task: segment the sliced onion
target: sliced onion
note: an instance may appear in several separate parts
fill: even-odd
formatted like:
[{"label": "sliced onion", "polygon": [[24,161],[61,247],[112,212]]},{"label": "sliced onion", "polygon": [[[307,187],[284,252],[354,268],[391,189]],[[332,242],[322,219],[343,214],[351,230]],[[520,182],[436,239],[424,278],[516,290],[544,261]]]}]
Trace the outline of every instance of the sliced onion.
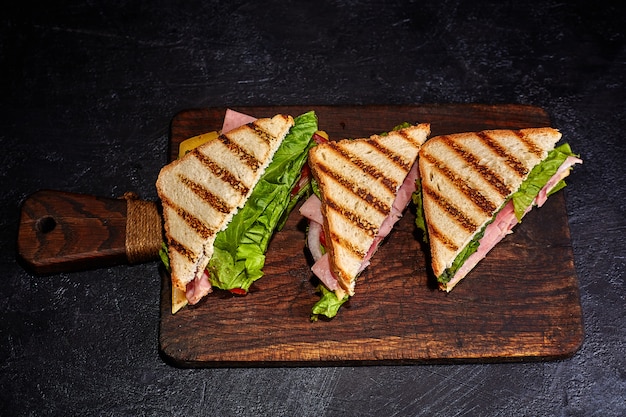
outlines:
[{"label": "sliced onion", "polygon": [[309,228],[307,236],[307,244],[313,258],[314,262],[316,262],[322,257],[322,253],[320,241],[320,237],[322,232],[322,226],[319,222],[311,221],[309,223]]}]

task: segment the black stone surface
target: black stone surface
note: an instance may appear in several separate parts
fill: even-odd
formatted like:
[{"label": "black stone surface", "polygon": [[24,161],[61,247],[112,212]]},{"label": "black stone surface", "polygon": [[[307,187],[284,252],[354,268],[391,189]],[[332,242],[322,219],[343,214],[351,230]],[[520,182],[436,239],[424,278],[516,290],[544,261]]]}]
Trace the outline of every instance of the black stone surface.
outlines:
[{"label": "black stone surface", "polygon": [[[103,1],[23,2],[4,5],[0,18],[0,180],[2,199],[0,206],[0,416],[88,415],[177,416],[619,416],[626,415],[626,294],[624,285],[626,246],[625,162],[626,146],[626,65],[624,5],[610,1],[396,1],[291,1],[271,2],[165,1],[107,2]],[[248,369],[177,369],[165,363],[158,353],[159,281],[155,263],[41,277],[31,276],[17,264],[15,246],[20,202],[33,191],[46,188],[116,197],[132,190],[145,199],[157,199],[154,184],[160,167],[166,162],[169,122],[177,111],[190,107],[285,104],[388,104],[394,103],[527,103],[545,108],[568,142],[586,161],[573,172],[565,191],[585,323],[585,342],[573,358],[552,362],[494,364]]]}]

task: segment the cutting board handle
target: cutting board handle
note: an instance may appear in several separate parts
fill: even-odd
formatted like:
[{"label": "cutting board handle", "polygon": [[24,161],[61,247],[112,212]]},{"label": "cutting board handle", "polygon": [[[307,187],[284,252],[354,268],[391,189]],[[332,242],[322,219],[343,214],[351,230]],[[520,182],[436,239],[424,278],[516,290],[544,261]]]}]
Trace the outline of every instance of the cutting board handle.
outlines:
[{"label": "cutting board handle", "polygon": [[39,275],[99,268],[129,263],[137,263],[158,259],[158,253],[162,240],[161,217],[155,203],[140,200],[132,194],[127,193],[123,198],[110,198],[52,190],[40,190],[28,196],[22,204],[17,243],[17,256],[24,268]]}]

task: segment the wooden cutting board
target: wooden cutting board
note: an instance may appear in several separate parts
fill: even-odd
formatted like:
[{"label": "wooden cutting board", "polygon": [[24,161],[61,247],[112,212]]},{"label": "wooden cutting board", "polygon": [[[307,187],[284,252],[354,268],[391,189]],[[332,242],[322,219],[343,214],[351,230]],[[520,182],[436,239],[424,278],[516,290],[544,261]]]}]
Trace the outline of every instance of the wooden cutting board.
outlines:
[{"label": "wooden cutting board", "polygon": [[[255,283],[247,296],[239,298],[218,290],[196,305],[170,314],[170,280],[162,270],[160,349],[168,362],[185,367],[234,366],[307,366],[546,360],[568,357],[576,352],[583,340],[582,316],[563,190],[550,198],[544,207],[528,214],[512,235],[508,236],[449,294],[434,288],[425,252],[416,238],[412,205],[381,247],[357,283],[356,293],[333,320],[309,321],[311,307],[318,299],[304,243],[306,224],[295,209],[284,229],[274,236],[268,251],[264,277]],[[431,123],[432,136],[457,132],[499,128],[550,126],[549,116],[540,108],[516,105],[459,105],[234,107],[239,111],[261,118],[283,112],[295,115],[314,109],[319,117],[319,128],[328,132],[331,138],[362,137],[385,131],[404,121]],[[175,158],[181,141],[194,135],[221,128],[225,108],[183,110],[174,117],[171,126],[170,158]]]}]

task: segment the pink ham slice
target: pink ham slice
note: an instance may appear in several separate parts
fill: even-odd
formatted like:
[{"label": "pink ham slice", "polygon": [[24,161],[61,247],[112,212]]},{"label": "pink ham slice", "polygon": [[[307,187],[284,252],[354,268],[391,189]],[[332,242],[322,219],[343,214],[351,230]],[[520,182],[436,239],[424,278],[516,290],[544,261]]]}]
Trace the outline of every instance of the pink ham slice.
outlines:
[{"label": "pink ham slice", "polygon": [[544,204],[547,199],[547,195],[557,183],[569,175],[569,170],[573,165],[577,164],[582,164],[582,160],[576,157],[569,156],[563,163],[559,168],[555,174],[542,189],[538,195],[536,201],[537,206],[540,207]]},{"label": "pink ham slice", "polygon": [[[186,296],[188,303],[192,305],[195,304],[205,296],[212,291],[212,287],[210,283],[208,274],[205,269],[202,274],[198,274],[192,281],[187,284],[186,291]],[[253,117],[227,108],[221,133],[224,133],[248,123],[251,123],[257,119]]]},{"label": "pink ham slice", "polygon": [[339,287],[337,279],[332,272],[330,266],[330,260],[329,255],[330,254],[326,253],[319,258],[314,264],[311,269],[313,273],[317,276],[328,289],[332,291],[339,289]]},{"label": "pink ham slice", "polygon": [[384,238],[390,233],[394,226],[400,219],[404,210],[408,205],[412,196],[416,189],[416,183],[418,176],[418,172],[417,161],[412,167],[400,188],[399,188],[389,216],[384,220],[379,230],[379,232],[363,260],[359,272],[362,272],[369,264],[371,258],[377,250]]},{"label": "pink ham slice", "polygon": [[[479,243],[479,247],[463,264],[457,271],[453,277],[445,286],[446,291],[449,291],[475,267],[506,235],[510,234],[515,225],[519,222],[515,213],[513,202],[509,201],[498,213],[494,221],[485,228],[484,234]],[[534,205],[541,207],[545,202],[550,191],[560,181],[569,175],[570,169],[575,163],[582,163],[581,159],[570,156],[563,163],[556,172],[541,190],[533,202],[526,210],[524,215],[530,211]]]},{"label": "pink ham slice", "polygon": [[301,215],[311,220],[320,224],[323,224],[323,216],[321,212],[321,200],[313,193],[301,206],[299,210]]},{"label": "pink ham slice", "polygon": [[[413,193],[416,189],[416,182],[418,175],[417,162],[412,167],[400,188],[399,188],[389,216],[383,222],[378,233],[363,260],[359,269],[359,273],[363,271],[369,265],[371,257],[374,255],[383,239],[388,235],[397,221],[402,217],[402,213],[407,206]],[[315,260],[317,250],[312,251],[315,262],[311,269],[318,278],[325,284],[327,288],[334,291],[339,288],[337,279],[330,268],[329,255],[326,253]],[[300,208],[300,213],[311,221],[310,227],[317,223],[320,225],[323,223],[323,217],[321,211],[321,202],[316,195],[312,195]],[[318,248],[320,244],[318,236],[308,234],[310,238],[308,242],[309,248]]]},{"label": "pink ham slice", "polygon": [[299,210],[300,214],[310,220],[307,235],[307,246],[313,258],[314,264],[311,268],[313,272],[329,290],[333,291],[339,288],[337,280],[330,268],[329,256],[328,253],[323,254],[321,247],[321,235],[323,232],[323,217],[321,211],[321,200],[313,193],[301,206]]},{"label": "pink ham slice", "polygon": [[221,133],[226,133],[231,130],[256,120],[257,119],[253,117],[227,108],[222,128]]},{"label": "pink ham slice", "polygon": [[210,283],[208,274],[205,269],[202,274],[187,284],[186,291],[186,297],[189,304],[194,305],[210,292],[212,292],[212,287]]}]

